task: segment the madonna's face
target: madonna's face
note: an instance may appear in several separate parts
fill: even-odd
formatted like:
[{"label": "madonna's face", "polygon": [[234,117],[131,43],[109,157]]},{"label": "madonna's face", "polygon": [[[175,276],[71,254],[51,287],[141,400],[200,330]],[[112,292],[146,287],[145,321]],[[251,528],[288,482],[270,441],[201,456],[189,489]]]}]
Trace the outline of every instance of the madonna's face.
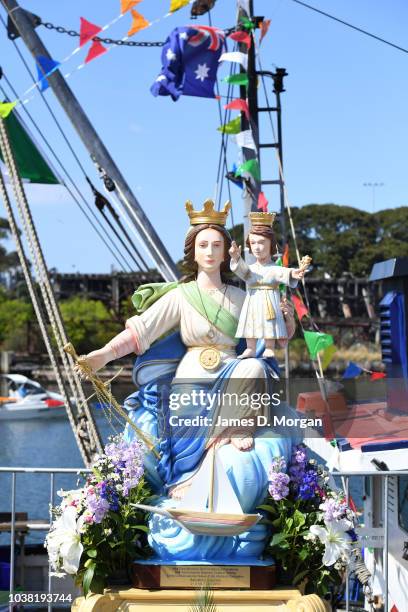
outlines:
[{"label": "madonna's face", "polygon": [[225,254],[224,238],[222,234],[216,230],[211,228],[209,228],[201,231],[197,234],[195,242],[195,260],[198,266],[198,271],[212,272],[218,270],[224,260]]}]

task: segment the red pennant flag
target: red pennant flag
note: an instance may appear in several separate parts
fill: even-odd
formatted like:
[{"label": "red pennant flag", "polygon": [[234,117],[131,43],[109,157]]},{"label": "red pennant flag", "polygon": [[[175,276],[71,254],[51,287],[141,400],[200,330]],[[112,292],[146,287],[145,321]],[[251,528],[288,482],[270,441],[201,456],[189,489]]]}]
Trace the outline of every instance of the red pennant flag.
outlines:
[{"label": "red pennant flag", "polygon": [[92,23],[81,17],[80,20],[80,47],[81,47],[94,38],[98,33],[102,31],[102,28]]},{"label": "red pennant flag", "polygon": [[282,257],[282,263],[284,267],[289,267],[289,248],[288,243],[286,243],[284,249],[284,251]]},{"label": "red pennant flag", "polygon": [[268,206],[268,201],[265,196],[263,192],[261,191],[259,194],[258,198],[258,202],[257,204],[258,210],[262,210],[262,212],[267,212]]},{"label": "red pennant flag", "polygon": [[352,495],[349,495],[348,504],[350,508],[353,512],[357,512],[357,508],[353,499],[351,496]]},{"label": "red pennant flag", "polygon": [[121,0],[121,14],[123,14],[125,13],[135,6],[141,2],[141,0]]},{"label": "red pennant flag", "polygon": [[251,43],[252,43],[251,37],[247,32],[243,31],[238,31],[228,35],[230,36],[228,37],[237,42],[246,44],[248,49],[251,47]]},{"label": "red pennant flag", "polygon": [[271,22],[271,20],[270,19],[266,19],[262,21],[261,26],[261,31],[259,43],[261,44],[261,43],[263,39],[266,35],[269,29]]},{"label": "red pennant flag", "polygon": [[386,373],[380,372],[372,372],[370,378],[372,381],[386,378]]},{"label": "red pennant flag", "polygon": [[233,100],[228,104],[224,106],[225,109],[238,110],[239,110],[245,113],[246,117],[249,121],[250,117],[248,104],[246,100],[240,98],[236,98],[238,99]]},{"label": "red pennant flag", "polygon": [[302,316],[308,315],[308,310],[306,306],[304,304],[301,298],[296,295],[292,294],[291,299],[293,303],[299,319],[300,320],[304,317]]},{"label": "red pennant flag", "polygon": [[99,56],[107,52],[107,48],[106,48],[98,41],[94,41],[90,48],[85,60],[85,64],[88,63]]}]

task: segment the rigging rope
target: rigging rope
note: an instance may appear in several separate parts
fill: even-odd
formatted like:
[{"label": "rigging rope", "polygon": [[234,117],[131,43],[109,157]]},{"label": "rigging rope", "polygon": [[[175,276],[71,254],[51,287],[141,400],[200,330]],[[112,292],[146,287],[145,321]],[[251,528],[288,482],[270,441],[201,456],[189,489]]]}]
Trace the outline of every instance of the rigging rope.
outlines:
[{"label": "rigging rope", "polygon": [[[88,465],[94,453],[102,451],[102,445],[83,391],[78,375],[73,373],[73,361],[68,358],[62,347],[68,342],[59,309],[53,292],[44,258],[34,224],[14,157],[8,138],[6,125],[2,120],[0,124],[1,145],[5,162],[7,166],[12,184],[20,217],[22,222],[33,264],[48,317],[51,325],[66,377],[78,411],[78,421],[76,428],[78,435],[77,440],[81,439],[80,449],[85,462]],[[54,368],[68,407],[70,401],[57,370]]]}]

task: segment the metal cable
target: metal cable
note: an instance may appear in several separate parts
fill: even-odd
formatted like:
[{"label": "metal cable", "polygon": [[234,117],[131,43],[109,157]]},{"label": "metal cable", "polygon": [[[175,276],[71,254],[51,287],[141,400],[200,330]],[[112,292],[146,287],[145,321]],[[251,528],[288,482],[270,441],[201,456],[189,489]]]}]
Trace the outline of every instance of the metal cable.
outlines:
[{"label": "metal cable", "polygon": [[[3,153],[10,175],[18,209],[22,221],[33,263],[41,290],[44,302],[71,391],[75,399],[79,416],[81,420],[76,427],[83,447],[87,455],[86,464],[89,465],[93,453],[102,451],[102,445],[86,400],[79,377],[73,370],[73,363],[72,358],[68,357],[63,348],[68,341],[66,335],[60,312],[53,292],[44,258],[22,184],[11,147],[9,143],[5,124],[2,120],[0,127]],[[88,432],[78,430],[85,425]]]}]

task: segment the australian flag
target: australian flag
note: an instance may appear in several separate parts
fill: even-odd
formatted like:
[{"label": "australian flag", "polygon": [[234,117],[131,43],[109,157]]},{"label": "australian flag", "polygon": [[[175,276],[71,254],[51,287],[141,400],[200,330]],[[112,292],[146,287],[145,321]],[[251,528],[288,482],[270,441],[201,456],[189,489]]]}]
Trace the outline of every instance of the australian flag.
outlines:
[{"label": "australian flag", "polygon": [[225,33],[218,28],[205,26],[187,26],[174,29],[166,40],[162,53],[162,71],[151,88],[153,96],[164,95],[170,95],[175,102],[182,95],[186,95],[211,98],[215,97],[214,88],[216,80],[219,58],[225,47]]}]

